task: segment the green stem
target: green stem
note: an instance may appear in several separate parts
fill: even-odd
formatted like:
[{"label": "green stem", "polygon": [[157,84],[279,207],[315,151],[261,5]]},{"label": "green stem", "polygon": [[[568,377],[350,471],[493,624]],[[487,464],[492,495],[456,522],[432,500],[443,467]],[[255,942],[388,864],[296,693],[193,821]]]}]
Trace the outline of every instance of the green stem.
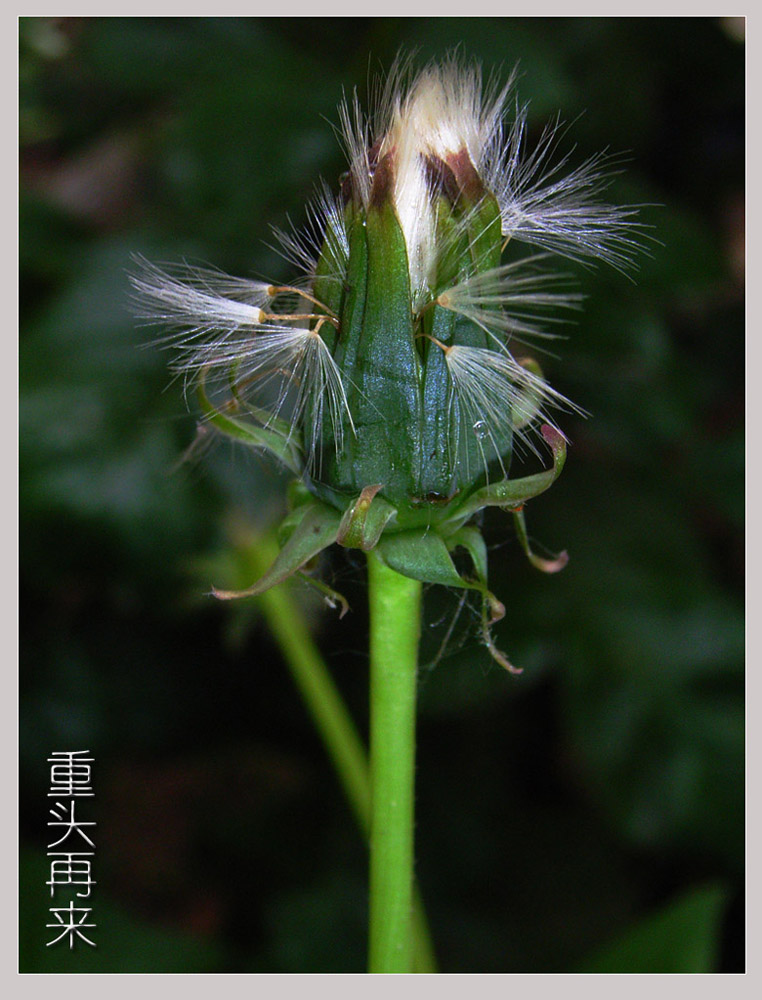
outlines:
[{"label": "green stem", "polygon": [[[370,836],[371,810],[371,794],[369,768],[365,748],[347,709],[286,585],[281,585],[268,590],[258,598],[271,632],[275,638],[336,770],[340,782],[359,825],[366,837]],[[421,898],[416,888],[414,895],[413,930],[416,972],[433,973],[438,970]],[[259,578],[273,562],[279,548],[271,537],[264,537],[248,547],[251,578]]]},{"label": "green stem", "polygon": [[414,778],[417,659],[420,626],[421,584],[387,567],[373,551],[368,556],[370,622],[370,718],[371,722],[370,755],[372,800],[370,847],[370,921],[369,972],[374,973],[406,973],[412,971],[412,935]]}]

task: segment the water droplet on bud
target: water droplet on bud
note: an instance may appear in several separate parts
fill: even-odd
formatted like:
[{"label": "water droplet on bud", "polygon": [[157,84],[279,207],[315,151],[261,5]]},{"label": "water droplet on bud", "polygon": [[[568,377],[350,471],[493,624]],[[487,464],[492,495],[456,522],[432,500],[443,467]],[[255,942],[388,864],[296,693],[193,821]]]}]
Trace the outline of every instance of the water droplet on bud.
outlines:
[{"label": "water droplet on bud", "polygon": [[473,430],[478,440],[482,440],[488,436],[488,427],[486,421],[482,420],[478,420],[473,425]]}]

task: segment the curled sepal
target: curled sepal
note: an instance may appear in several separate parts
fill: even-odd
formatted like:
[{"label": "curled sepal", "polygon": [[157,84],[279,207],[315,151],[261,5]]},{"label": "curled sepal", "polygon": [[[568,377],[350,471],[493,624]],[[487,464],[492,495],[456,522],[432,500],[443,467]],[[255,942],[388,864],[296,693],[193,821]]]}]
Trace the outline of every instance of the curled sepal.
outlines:
[{"label": "curled sepal", "polygon": [[335,542],[337,538],[341,519],[339,513],[316,499],[312,504],[300,507],[296,513],[301,513],[301,517],[269,570],[249,588],[239,591],[226,591],[213,588],[212,592],[215,597],[224,600],[233,599],[260,594],[293,575],[323,550]]},{"label": "curled sepal", "polygon": [[475,527],[465,527],[447,537],[446,542],[447,547],[451,553],[458,547],[465,548],[471,558],[477,578],[482,586],[480,588],[483,596],[489,607],[490,622],[493,623],[503,618],[505,613],[505,607],[487,588],[487,548],[480,531]]},{"label": "curled sepal", "polygon": [[487,570],[487,552],[484,540],[478,529],[474,527],[464,527],[447,538],[447,544],[451,551],[458,546],[465,548],[469,553],[478,576],[484,585],[481,618],[481,628],[482,640],[493,659],[509,672],[515,674],[522,674],[522,669],[515,667],[503,652],[497,648],[491,634],[491,626],[505,616],[505,606],[486,588]]},{"label": "curled sepal", "polygon": [[322,581],[313,577],[302,571],[297,571],[296,576],[301,580],[315,589],[322,594],[326,603],[331,609],[335,609],[340,604],[341,610],[339,614],[341,620],[350,609],[347,599],[339,592],[330,587]]},{"label": "curled sepal", "polygon": [[397,515],[396,508],[382,497],[376,496],[382,488],[382,483],[364,488],[357,499],[345,512],[342,518],[337,540],[340,545],[349,548],[359,548],[366,552],[375,548],[388,522]]},{"label": "curled sepal", "polygon": [[510,673],[517,675],[523,673],[523,668],[516,667],[511,663],[503,652],[497,648],[492,637],[490,626],[493,623],[488,619],[486,603],[483,603],[482,610],[482,640],[488,651],[494,660]]},{"label": "curled sepal", "polygon": [[310,497],[308,501],[301,503],[289,512],[277,527],[275,532],[278,545],[283,548],[294,533],[314,503],[314,498]]},{"label": "curled sepal", "polygon": [[525,502],[548,489],[560,474],[566,460],[566,441],[561,433],[546,423],[541,429],[543,437],[552,450],[553,456],[553,467],[547,471],[515,480],[505,479],[482,488],[471,495],[455,513],[456,519],[464,521],[483,507],[496,506],[511,510],[521,506]]},{"label": "curled sepal", "polygon": [[[496,646],[491,635],[490,626],[505,615],[505,607],[486,586],[486,549],[483,540],[475,528],[465,528],[449,536],[446,542],[436,533],[424,531],[408,531],[382,538],[376,550],[381,559],[390,567],[401,574],[426,583],[434,583],[480,592],[482,599],[482,639],[491,656],[510,673],[521,673]],[[478,579],[472,580],[460,576],[453,562],[449,552],[460,546],[464,547],[472,558]]]},{"label": "curled sepal", "polygon": [[203,373],[199,380],[197,391],[199,402],[205,417],[216,429],[230,437],[252,447],[270,452],[295,474],[300,474],[304,464],[303,455],[295,436],[287,437],[277,431],[258,426],[225,413],[214,406],[209,399],[205,389],[205,378]]},{"label": "curled sepal", "polygon": [[520,508],[512,511],[517,536],[524,552],[531,564],[541,571],[550,574],[559,572],[567,565],[569,557],[567,552],[563,551],[553,559],[545,559],[535,554],[532,550],[529,542],[523,510]]},{"label": "curled sepal", "polygon": [[382,537],[377,547],[376,552],[385,564],[400,574],[422,582],[474,590],[484,593],[486,588],[482,581],[472,581],[460,576],[451,558],[447,543],[437,533],[424,529],[406,531]]}]

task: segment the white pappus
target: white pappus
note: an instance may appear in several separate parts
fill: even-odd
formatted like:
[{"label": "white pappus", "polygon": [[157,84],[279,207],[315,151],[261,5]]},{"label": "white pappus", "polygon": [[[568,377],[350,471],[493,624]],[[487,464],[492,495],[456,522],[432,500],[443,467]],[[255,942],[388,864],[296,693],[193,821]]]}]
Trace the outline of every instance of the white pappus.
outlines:
[{"label": "white pappus", "polygon": [[[527,108],[516,105],[511,121],[505,114],[514,90],[515,73],[505,86],[484,85],[480,68],[452,56],[415,74],[407,61],[400,61],[378,89],[373,112],[366,118],[356,97],[341,104],[339,114],[342,143],[347,153],[352,194],[366,210],[370,204],[375,166],[382,156],[395,153],[391,198],[406,244],[414,319],[435,303],[477,324],[487,335],[489,347],[443,346],[455,401],[473,422],[484,421],[490,431],[509,425],[527,442],[532,428],[554,408],[579,410],[514,354],[514,342],[555,337],[553,327],[566,311],[580,307],[581,297],[561,290],[561,277],[545,269],[553,254],[584,262],[600,260],[622,271],[630,267],[644,230],[635,218],[637,207],[610,206],[602,197],[616,162],[603,153],[569,169],[568,154],[553,162],[559,140],[559,122],[548,127],[532,152],[527,150]],[[175,350],[174,370],[187,382],[233,371],[240,388],[253,393],[268,386],[271,419],[288,418],[293,428],[305,418],[316,424],[303,432],[306,461],[315,464],[324,436],[318,424],[328,419],[337,452],[344,446],[344,432],[355,432],[346,377],[332,356],[339,318],[312,294],[315,272],[321,254],[325,266],[320,279],[345,284],[349,260],[349,241],[342,198],[321,187],[303,232],[274,231],[286,258],[303,273],[293,285],[281,286],[229,277],[210,268],[159,268],[139,258],[131,278],[140,317],[173,328],[157,343]],[[436,200],[427,163],[431,157],[447,162],[462,156],[498,204],[502,239],[529,244],[545,252],[465,276],[443,289],[439,272],[451,246],[438,235]]]}]

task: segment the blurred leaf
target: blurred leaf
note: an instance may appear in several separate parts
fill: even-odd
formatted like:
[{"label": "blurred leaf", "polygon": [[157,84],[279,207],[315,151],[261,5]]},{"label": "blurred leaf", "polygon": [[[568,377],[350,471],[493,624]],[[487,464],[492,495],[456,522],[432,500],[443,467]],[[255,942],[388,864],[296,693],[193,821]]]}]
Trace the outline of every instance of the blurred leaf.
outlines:
[{"label": "blurred leaf", "polygon": [[[602,487],[602,472],[578,487],[567,513],[573,518],[567,527],[571,560],[557,593],[562,605],[557,610],[568,647],[568,665],[562,677],[570,739],[574,753],[607,810],[634,844],[675,852],[713,852],[740,869],[743,863],[743,785],[744,751],[743,665],[743,612],[718,592],[690,528],[669,497],[643,489],[637,498]],[[576,588],[585,580],[585,596]],[[584,541],[577,534],[587,524]],[[595,530],[589,512],[595,510]]]},{"label": "blurred leaf", "polygon": [[727,891],[723,886],[715,885],[693,890],[634,926],[617,941],[581,965],[579,972],[600,974],[623,973],[656,973],[705,974],[717,971],[722,918],[727,902]]}]

